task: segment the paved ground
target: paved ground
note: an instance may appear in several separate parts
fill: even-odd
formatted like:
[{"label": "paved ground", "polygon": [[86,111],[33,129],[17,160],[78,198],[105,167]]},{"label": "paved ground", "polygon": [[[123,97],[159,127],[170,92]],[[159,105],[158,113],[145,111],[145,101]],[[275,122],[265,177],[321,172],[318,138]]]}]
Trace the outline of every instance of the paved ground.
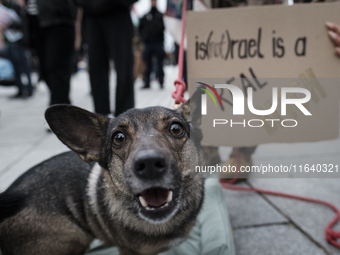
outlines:
[{"label": "paved ground", "polygon": [[[238,255],[299,255],[340,254],[340,249],[335,248],[327,243],[324,236],[324,229],[328,222],[334,217],[334,213],[329,209],[322,206],[283,198],[226,190],[225,193],[231,221],[233,227],[236,246]],[[0,191],[5,189],[22,173],[32,166],[67,149],[53,134],[46,132],[44,125],[44,112],[48,103],[48,92],[45,86],[40,84],[34,98],[25,100],[11,100],[7,98],[16,92],[15,88],[0,87]],[[285,144],[271,144],[259,146],[254,156],[254,164],[264,163],[276,165],[284,164],[329,163],[340,164],[340,139],[335,140],[311,143]],[[327,200],[340,208],[340,179],[260,179],[250,178],[244,185],[287,192]],[[161,91],[156,83],[152,84],[152,91],[140,91],[141,81],[136,80],[137,107],[142,107],[154,105],[172,106],[171,94],[173,81],[176,76],[176,68],[166,68],[166,76],[165,89]],[[87,75],[84,71],[73,76],[71,96],[73,104],[93,111]],[[221,152],[223,160],[227,158],[231,148],[222,148]],[[334,228],[340,232],[340,223]]]}]

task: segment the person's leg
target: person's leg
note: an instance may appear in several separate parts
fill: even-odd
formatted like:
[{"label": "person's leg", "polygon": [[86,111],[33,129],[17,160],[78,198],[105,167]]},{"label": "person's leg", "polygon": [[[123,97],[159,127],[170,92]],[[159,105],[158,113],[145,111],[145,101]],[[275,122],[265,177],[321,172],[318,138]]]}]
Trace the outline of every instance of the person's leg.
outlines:
[{"label": "person's leg", "polygon": [[16,50],[18,54],[18,56],[20,63],[20,71],[21,75],[25,75],[27,80],[27,85],[26,83],[23,87],[24,94],[27,94],[27,96],[32,96],[33,92],[33,88],[31,80],[31,71],[29,66],[27,57],[26,52],[24,48],[20,46],[16,46]]},{"label": "person's leg", "polygon": [[71,59],[74,49],[74,26],[60,25],[59,26],[55,26],[44,29],[45,42],[44,49],[44,59],[45,71],[44,78],[50,90],[51,94],[50,105],[57,104],[70,104],[69,95],[70,86],[71,70]]},{"label": "person's leg", "polygon": [[150,77],[152,69],[153,64],[152,59],[152,46],[147,44],[145,44],[144,47],[143,55],[143,59],[145,64],[144,75],[144,86],[141,88],[150,88]]},{"label": "person's leg", "polygon": [[44,30],[39,26],[39,22],[37,16],[32,16],[28,15],[29,19],[30,31],[30,46],[33,50],[38,58],[38,62],[34,62],[38,68],[39,75],[39,79],[38,82],[46,79],[43,77],[45,76],[46,70],[44,51],[45,45],[45,41]]},{"label": "person's leg", "polygon": [[156,45],[155,51],[156,49],[155,55],[156,53],[157,67],[157,75],[156,75],[159,80],[160,86],[162,88],[163,88],[164,78],[164,74],[163,65],[165,54],[164,49],[162,44],[158,44],[160,45]]},{"label": "person's leg", "polygon": [[16,85],[18,89],[18,93],[15,95],[11,97],[13,98],[21,98],[24,94],[24,88],[22,83],[21,76],[22,71],[20,59],[20,53],[19,53],[16,45],[10,45],[2,48],[2,52],[0,55],[10,60],[13,66],[15,73],[15,85]]},{"label": "person's leg", "polygon": [[[252,155],[255,151],[257,147],[258,146],[252,146],[250,147],[234,147],[233,150],[229,156],[228,160],[224,165],[228,167],[233,167],[233,166],[237,167],[241,167],[241,166],[245,167],[250,166],[250,168],[253,164],[252,159]],[[226,173],[221,173],[220,176],[221,179],[231,179],[237,177],[237,181],[243,181],[247,179],[250,173],[249,172],[239,173],[236,175],[233,173],[228,172]]]},{"label": "person's leg", "polygon": [[106,26],[107,44],[110,48],[110,56],[113,58],[117,75],[116,95],[115,104],[115,117],[129,109],[134,107],[134,87],[133,64],[133,50],[132,46],[133,28],[129,11],[125,12],[116,13],[110,17],[102,20]]},{"label": "person's leg", "polygon": [[107,115],[111,113],[110,106],[109,78],[109,53],[105,44],[104,39],[103,30],[100,23],[98,23],[95,19],[90,17],[86,17],[86,26],[87,24],[86,39],[89,46],[88,50],[89,60],[89,71],[91,87],[94,104],[95,112],[103,115]]}]

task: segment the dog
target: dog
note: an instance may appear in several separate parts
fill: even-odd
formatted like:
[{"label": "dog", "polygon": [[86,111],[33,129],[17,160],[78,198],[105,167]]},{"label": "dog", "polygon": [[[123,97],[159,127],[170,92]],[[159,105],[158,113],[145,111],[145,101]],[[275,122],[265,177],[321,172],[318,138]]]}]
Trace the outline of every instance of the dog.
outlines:
[{"label": "dog", "polygon": [[200,145],[199,117],[195,118],[190,113],[190,109],[199,109],[189,100],[176,111],[161,107],[152,107],[141,109],[131,109],[115,118],[107,118],[70,105],[60,105],[52,106],[46,110],[45,117],[51,129],[62,142],[72,150],[49,159],[32,168],[22,175],[4,192],[0,194],[0,249],[4,255],[14,254],[27,255],[83,255],[89,248],[90,243],[97,237],[108,246],[116,245],[122,255],[138,254],[143,255],[157,254],[177,245],[187,238],[203,202],[203,179],[190,176],[190,162],[202,163],[204,153]]}]

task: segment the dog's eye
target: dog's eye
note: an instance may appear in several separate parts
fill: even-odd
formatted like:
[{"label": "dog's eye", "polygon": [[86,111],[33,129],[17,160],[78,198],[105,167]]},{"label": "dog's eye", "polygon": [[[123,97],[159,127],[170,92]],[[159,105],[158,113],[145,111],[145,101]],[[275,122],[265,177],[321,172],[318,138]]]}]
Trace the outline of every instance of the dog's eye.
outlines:
[{"label": "dog's eye", "polygon": [[117,146],[121,146],[126,140],[126,136],[121,132],[118,132],[114,134],[113,139],[113,143]]},{"label": "dog's eye", "polygon": [[178,137],[183,135],[184,133],[184,131],[181,125],[176,123],[175,123],[171,125],[170,128],[170,133],[173,135]]}]

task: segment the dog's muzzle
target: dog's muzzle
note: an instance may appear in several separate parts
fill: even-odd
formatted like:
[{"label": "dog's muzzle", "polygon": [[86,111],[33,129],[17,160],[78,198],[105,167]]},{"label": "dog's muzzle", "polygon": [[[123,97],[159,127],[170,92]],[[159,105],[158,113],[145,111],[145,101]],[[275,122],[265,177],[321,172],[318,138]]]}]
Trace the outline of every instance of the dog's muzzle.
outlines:
[{"label": "dog's muzzle", "polygon": [[175,212],[177,207],[177,200],[179,197],[179,185],[174,185],[175,180],[172,171],[177,171],[177,169],[171,169],[169,159],[162,153],[164,152],[154,149],[145,149],[138,152],[135,156],[132,165],[132,170],[135,177],[134,181],[131,184],[135,189],[140,190],[135,194],[140,206],[140,212],[143,218],[155,222],[163,221]]},{"label": "dog's muzzle", "polygon": [[167,164],[165,156],[161,153],[155,150],[151,149],[149,150],[142,150],[137,153],[134,160],[134,166],[133,170],[136,176],[142,179],[153,180],[159,178],[165,174],[167,170]]}]

